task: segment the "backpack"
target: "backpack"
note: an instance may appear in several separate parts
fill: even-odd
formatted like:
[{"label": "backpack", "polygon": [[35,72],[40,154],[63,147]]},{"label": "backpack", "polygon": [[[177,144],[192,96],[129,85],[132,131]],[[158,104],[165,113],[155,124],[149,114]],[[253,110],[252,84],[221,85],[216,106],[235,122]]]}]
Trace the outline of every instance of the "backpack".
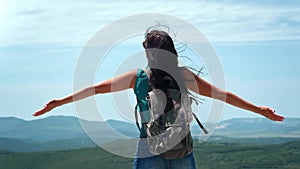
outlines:
[{"label": "backpack", "polygon": [[[172,101],[173,107],[169,110],[165,111],[167,100],[165,93],[159,89],[154,89],[148,91],[146,98],[148,109],[149,117],[146,121],[141,113],[141,118],[144,123],[143,128],[141,128],[138,121],[137,107],[136,105],[135,112],[135,117],[137,126],[141,133],[145,132],[147,140],[149,146],[149,150],[152,154],[159,155],[165,158],[170,159],[174,159],[181,158],[189,154],[192,150],[193,142],[192,137],[190,131],[190,124],[194,116],[200,128],[204,131],[205,135],[208,133],[194,113],[193,114],[191,106],[192,102],[192,99],[187,91],[181,92],[175,89],[168,89],[168,94]],[[148,70],[143,70],[147,74],[148,80],[151,72]],[[137,106],[141,104],[137,98],[138,103]]]}]

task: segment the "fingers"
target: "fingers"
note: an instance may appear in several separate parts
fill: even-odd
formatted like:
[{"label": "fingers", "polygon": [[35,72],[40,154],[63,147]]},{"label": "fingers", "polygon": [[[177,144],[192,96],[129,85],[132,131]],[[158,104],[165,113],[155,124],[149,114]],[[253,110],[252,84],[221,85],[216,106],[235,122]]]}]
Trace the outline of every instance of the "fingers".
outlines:
[{"label": "fingers", "polygon": [[284,117],[276,114],[274,113],[272,114],[268,117],[268,118],[275,121],[283,121],[284,119]]},{"label": "fingers", "polygon": [[44,108],[38,111],[33,114],[32,115],[36,117],[37,116],[39,116],[46,113],[47,112],[45,108],[47,107]]},{"label": "fingers", "polygon": [[33,114],[32,115],[36,117],[37,116],[44,114],[42,110],[38,111]]},{"label": "fingers", "polygon": [[276,121],[283,121],[284,119],[284,117],[282,116],[274,114],[276,115]]},{"label": "fingers", "polygon": [[47,102],[42,109],[38,111],[31,115],[35,116],[39,116],[48,112],[54,108],[56,107],[56,100],[52,100],[48,102]]},{"label": "fingers", "polygon": [[274,109],[270,109],[272,110],[272,114],[274,118],[275,121],[283,121],[284,119],[284,117],[279,115],[275,114],[275,110]]},{"label": "fingers", "polygon": [[46,105],[45,103],[44,108],[42,108],[42,109],[38,111],[33,114],[32,115],[36,117],[37,116],[39,116],[46,113],[46,112],[50,111],[50,109],[47,103]]},{"label": "fingers", "polygon": [[276,121],[283,121],[284,119],[284,117],[276,114],[274,113],[276,112],[275,109],[265,106],[261,106],[262,112],[261,110],[261,115],[265,116],[266,117],[271,120]]}]

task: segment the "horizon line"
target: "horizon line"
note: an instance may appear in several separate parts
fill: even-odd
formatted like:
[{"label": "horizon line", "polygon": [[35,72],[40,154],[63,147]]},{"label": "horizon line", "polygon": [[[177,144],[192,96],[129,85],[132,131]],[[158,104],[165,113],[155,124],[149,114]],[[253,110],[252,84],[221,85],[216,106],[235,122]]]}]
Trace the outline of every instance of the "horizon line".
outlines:
[{"label": "horizon line", "polygon": [[[21,120],[28,121],[42,120],[47,118],[56,117],[65,117],[74,118],[86,121],[104,122],[111,121],[117,121],[130,123],[130,121],[128,120],[112,119],[113,118],[102,120],[104,121],[94,120],[82,119],[76,116],[68,115],[49,115],[51,116],[41,117],[33,118],[29,120],[24,118],[13,116],[0,116],[0,120],[2,118],[13,118]],[[264,119],[268,120],[267,118],[261,117],[233,117],[235,118],[221,119],[220,122],[231,120],[238,119]],[[300,119],[300,117],[285,117],[283,121],[281,122],[283,122],[287,119]],[[277,121],[272,121],[275,122]],[[132,122],[134,122],[133,120]]]}]

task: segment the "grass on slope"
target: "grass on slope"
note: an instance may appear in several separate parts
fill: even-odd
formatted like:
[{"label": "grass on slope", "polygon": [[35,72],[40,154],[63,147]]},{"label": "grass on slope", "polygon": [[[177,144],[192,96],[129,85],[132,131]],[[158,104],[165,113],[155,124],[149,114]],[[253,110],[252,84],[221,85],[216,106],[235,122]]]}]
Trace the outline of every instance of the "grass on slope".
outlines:
[{"label": "grass on slope", "polygon": [[[194,151],[195,158],[198,169],[231,169],[250,168],[254,169],[261,168],[266,169],[270,168],[291,169],[300,169],[300,141],[275,145],[259,146],[237,144],[215,143],[211,143],[199,144],[195,142]],[[29,153],[14,153],[6,151],[0,151],[0,169],[65,169],[69,168],[76,169],[120,169],[118,168],[127,169],[132,168],[133,159],[121,157],[111,154],[100,148],[89,148],[91,149],[86,149],[62,151],[53,151]]]}]

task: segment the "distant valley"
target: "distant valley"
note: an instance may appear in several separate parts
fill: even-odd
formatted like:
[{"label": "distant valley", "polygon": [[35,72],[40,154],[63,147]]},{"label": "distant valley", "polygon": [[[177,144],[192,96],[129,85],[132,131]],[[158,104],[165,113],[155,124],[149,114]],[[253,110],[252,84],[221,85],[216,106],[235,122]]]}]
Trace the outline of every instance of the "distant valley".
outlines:
[{"label": "distant valley", "polygon": [[[0,150],[7,150],[17,152],[27,152],[53,150],[63,150],[85,148],[96,147],[96,145],[88,136],[82,128],[80,123],[76,117],[64,116],[52,116],[42,119],[27,121],[11,117],[0,118]],[[208,142],[220,142],[253,144],[274,144],[300,140],[300,119],[294,118],[288,118],[283,122],[275,122],[265,119],[240,118],[242,119],[233,119],[220,122],[217,126],[213,134],[209,139]],[[126,122],[113,120],[109,120],[105,122],[98,122],[81,120],[81,121],[89,132],[97,136],[97,142],[104,143],[115,141],[119,139],[112,135],[112,129],[127,138],[137,138],[139,135],[137,127],[134,124]],[[203,135],[198,126],[194,125],[192,128],[192,132],[195,139],[199,139],[199,134]],[[205,124],[209,130],[210,128],[210,124]]]}]

